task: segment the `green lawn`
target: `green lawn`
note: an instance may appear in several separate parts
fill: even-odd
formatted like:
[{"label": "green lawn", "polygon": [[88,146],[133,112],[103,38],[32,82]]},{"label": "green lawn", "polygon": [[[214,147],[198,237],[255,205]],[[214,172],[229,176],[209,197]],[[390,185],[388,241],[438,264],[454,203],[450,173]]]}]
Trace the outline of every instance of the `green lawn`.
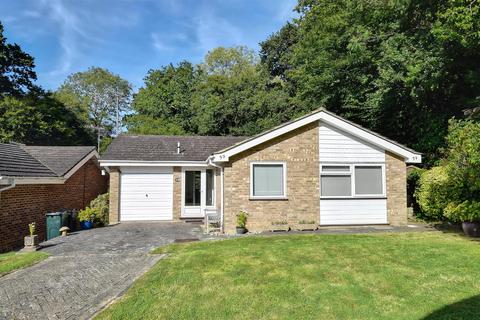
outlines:
[{"label": "green lawn", "polygon": [[431,232],[421,233],[354,235],[296,235],[261,237],[248,237],[230,240],[173,245],[156,251],[171,253],[168,257],[160,261],[146,275],[139,279],[120,301],[112,305],[99,315],[99,319],[351,319],[476,319],[480,317],[480,243],[457,235]]},{"label": "green lawn", "polygon": [[34,252],[22,253],[10,252],[8,253],[0,254],[0,277],[15,270],[27,267],[32,265],[43,260],[48,257],[48,254],[43,252]]}]

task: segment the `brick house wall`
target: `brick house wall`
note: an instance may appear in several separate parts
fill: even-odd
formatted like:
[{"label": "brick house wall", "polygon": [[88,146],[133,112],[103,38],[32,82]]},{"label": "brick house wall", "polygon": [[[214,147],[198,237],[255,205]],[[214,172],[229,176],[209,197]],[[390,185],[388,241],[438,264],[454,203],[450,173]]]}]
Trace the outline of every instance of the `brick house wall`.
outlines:
[{"label": "brick house wall", "polygon": [[92,200],[98,195],[107,192],[108,182],[108,176],[101,176],[101,171],[92,159],[86,163],[63,184],[41,184],[19,185],[11,189],[0,192],[0,251],[6,251],[19,248],[23,246],[23,240],[24,236],[28,235],[28,224],[35,221],[37,225],[37,232],[41,241],[45,239],[46,230],[45,221],[45,213],[50,212],[54,212],[63,209],[83,209]]},{"label": "brick house wall", "polygon": [[387,216],[389,224],[399,226],[407,225],[407,199],[406,176],[406,164],[401,157],[394,155],[389,152],[385,152],[386,162],[386,181],[387,203]]},{"label": "brick house wall", "polygon": [[[296,224],[302,220],[319,222],[319,160],[318,123],[312,123],[245,151],[238,155],[234,156],[224,168],[224,229],[226,233],[234,233],[236,225],[236,215],[241,209],[249,213],[247,227],[252,232],[267,230],[271,227],[272,222],[286,221],[290,224]],[[250,165],[251,161],[285,161],[287,174],[287,200],[250,200]]]}]

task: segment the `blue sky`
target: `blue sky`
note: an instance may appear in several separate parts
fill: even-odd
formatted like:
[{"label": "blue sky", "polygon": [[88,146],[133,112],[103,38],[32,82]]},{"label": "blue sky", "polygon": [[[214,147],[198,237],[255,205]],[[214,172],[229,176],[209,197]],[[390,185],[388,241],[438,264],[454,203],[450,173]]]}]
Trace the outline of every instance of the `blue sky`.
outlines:
[{"label": "blue sky", "polygon": [[258,43],[280,28],[288,20],[295,16],[293,10],[296,0],[133,0],[17,0],[0,2],[0,20],[4,25],[7,41],[17,43],[35,58],[38,83],[46,89],[56,89],[70,73],[86,70],[89,66],[100,66],[108,69],[133,83],[136,91],[143,83],[143,79],[149,69],[184,60],[199,62],[210,49],[219,46],[245,45],[258,51]]}]

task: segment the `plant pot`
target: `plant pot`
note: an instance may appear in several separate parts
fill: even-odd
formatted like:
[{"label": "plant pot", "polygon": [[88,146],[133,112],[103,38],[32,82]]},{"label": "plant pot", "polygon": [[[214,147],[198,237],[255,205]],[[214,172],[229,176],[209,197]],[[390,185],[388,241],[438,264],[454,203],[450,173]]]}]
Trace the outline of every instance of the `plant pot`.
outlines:
[{"label": "plant pot", "polygon": [[244,227],[236,227],[236,233],[239,234],[245,234],[247,231],[248,230]]},{"label": "plant pot", "polygon": [[465,234],[466,235],[472,237],[480,237],[480,222],[463,222],[462,224],[462,228]]},{"label": "plant pot", "polygon": [[82,221],[81,220],[80,225],[82,229],[83,230],[87,230],[92,228],[93,226],[93,222],[91,221]]},{"label": "plant pot", "polygon": [[276,224],[278,225],[273,225],[270,227],[270,231],[274,232],[281,231],[285,231],[285,232],[290,230],[290,226],[287,224]]},{"label": "plant pot", "polygon": [[25,236],[24,239],[24,245],[25,247],[34,246],[38,246],[39,242],[38,235],[33,235],[31,236]]},{"label": "plant pot", "polygon": [[293,230],[298,231],[314,231],[318,229],[318,225],[317,224],[313,224],[303,223],[301,224],[297,224],[293,226],[292,227]]}]

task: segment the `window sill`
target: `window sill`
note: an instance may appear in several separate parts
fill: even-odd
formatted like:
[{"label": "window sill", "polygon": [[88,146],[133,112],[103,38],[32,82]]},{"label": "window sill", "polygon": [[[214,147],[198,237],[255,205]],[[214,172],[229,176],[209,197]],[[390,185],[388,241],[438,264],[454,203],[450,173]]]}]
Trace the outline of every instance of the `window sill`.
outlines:
[{"label": "window sill", "polygon": [[252,201],[286,201],[288,200],[288,197],[258,197],[250,196],[249,200]]}]

